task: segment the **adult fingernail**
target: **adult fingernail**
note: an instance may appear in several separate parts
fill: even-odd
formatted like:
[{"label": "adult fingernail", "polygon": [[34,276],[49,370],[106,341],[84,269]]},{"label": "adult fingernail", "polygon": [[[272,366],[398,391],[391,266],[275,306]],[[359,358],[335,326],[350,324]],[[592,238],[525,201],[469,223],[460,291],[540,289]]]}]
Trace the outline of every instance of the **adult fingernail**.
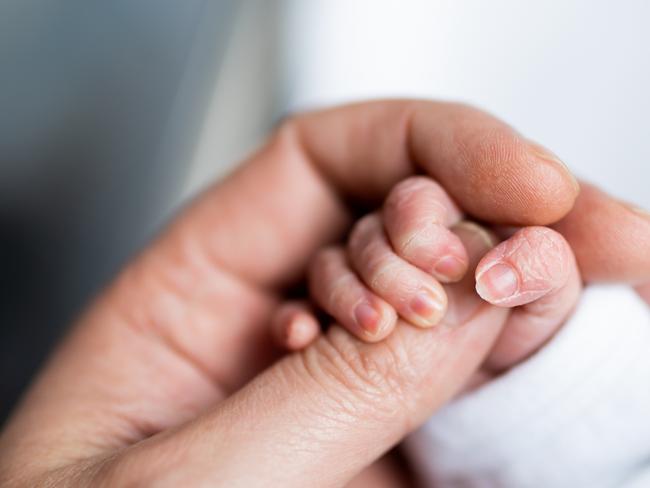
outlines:
[{"label": "adult fingernail", "polygon": [[510,265],[501,262],[494,265],[480,274],[477,278],[476,291],[484,300],[494,304],[498,303],[514,296],[519,291],[519,279],[517,273]]},{"label": "adult fingernail", "polygon": [[441,258],[434,267],[434,271],[437,277],[438,277],[453,281],[461,279],[466,270],[466,264],[454,255],[448,255]]},{"label": "adult fingernail", "polygon": [[381,321],[381,315],[374,307],[367,303],[362,303],[357,305],[354,312],[355,319],[356,321],[362,329],[372,334],[376,333],[378,331]]},{"label": "adult fingernail", "polygon": [[540,159],[557,165],[569,176],[570,180],[576,191],[580,191],[580,186],[578,181],[573,174],[566,163],[563,161],[556,155],[547,149],[533,141],[529,141],[529,146],[534,155]]},{"label": "adult fingernail", "polygon": [[446,300],[432,292],[424,289],[414,296],[410,303],[410,308],[421,320],[416,324],[425,327],[435,326],[441,319],[444,314],[446,307]]}]

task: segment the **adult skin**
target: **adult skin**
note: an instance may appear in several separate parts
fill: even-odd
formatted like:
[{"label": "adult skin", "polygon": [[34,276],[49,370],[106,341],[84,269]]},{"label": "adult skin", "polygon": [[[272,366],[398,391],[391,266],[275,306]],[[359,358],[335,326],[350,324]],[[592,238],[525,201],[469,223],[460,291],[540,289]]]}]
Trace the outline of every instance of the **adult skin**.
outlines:
[{"label": "adult skin", "polygon": [[[33,385],[0,438],[0,483],[4,486],[68,485],[253,486],[342,486],[381,456],[457,392],[481,362],[500,331],[498,309],[485,308],[482,327],[470,322],[454,330],[421,330],[400,324],[388,340],[378,344],[361,344],[336,326],[305,351],[277,361],[268,336],[268,319],[288,286],[300,283],[306,263],[317,248],[342,238],[359,208],[376,206],[396,182],[417,171],[429,174],[442,184],[469,215],[495,224],[550,224],[566,216],[558,227],[572,244],[587,280],[624,280],[638,286],[650,276],[650,256],[641,250],[650,244],[650,218],[590,188],[583,192],[571,213],[579,189],[572,176],[553,156],[486,114],[465,106],[417,101],[389,101],[355,105],[296,117],[284,123],[261,151],[186,209],[150,247],[135,259],[81,318]],[[613,255],[617,266],[608,265]]]}]

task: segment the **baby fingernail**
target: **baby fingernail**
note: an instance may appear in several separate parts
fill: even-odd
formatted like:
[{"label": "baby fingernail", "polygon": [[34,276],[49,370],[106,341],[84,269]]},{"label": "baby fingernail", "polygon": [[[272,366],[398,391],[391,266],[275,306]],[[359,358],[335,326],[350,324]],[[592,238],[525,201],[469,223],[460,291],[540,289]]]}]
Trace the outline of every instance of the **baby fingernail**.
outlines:
[{"label": "baby fingernail", "polygon": [[373,307],[367,303],[362,303],[357,305],[354,312],[355,319],[361,328],[372,334],[376,333],[378,331],[381,320],[381,314]]},{"label": "baby fingernail", "polygon": [[434,270],[436,274],[449,280],[458,280],[462,277],[466,269],[465,263],[453,255],[448,255],[441,258],[435,265]]},{"label": "baby fingernail", "polygon": [[519,291],[519,279],[517,274],[512,267],[504,263],[497,263],[479,275],[477,279],[476,290],[479,295],[485,300],[491,303],[497,303],[513,296]]},{"label": "baby fingernail", "polygon": [[413,312],[423,320],[419,325],[425,326],[432,326],[437,324],[444,314],[445,306],[444,300],[432,292],[426,291],[421,291],[411,300],[410,307]]}]

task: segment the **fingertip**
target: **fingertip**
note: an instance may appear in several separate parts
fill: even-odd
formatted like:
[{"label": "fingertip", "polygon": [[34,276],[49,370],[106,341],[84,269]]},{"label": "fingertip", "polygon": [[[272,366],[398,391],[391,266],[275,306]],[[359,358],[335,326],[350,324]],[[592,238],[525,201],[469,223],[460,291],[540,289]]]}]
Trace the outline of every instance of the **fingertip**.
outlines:
[{"label": "fingertip", "polygon": [[318,322],[314,316],[304,312],[292,316],[286,327],[285,339],[286,337],[285,345],[288,350],[295,351],[302,350],[311,344],[318,336],[320,331],[320,327]]},{"label": "fingertip", "polygon": [[406,321],[418,327],[427,328],[437,325],[444,317],[447,307],[447,297],[444,289],[430,274],[406,261],[395,252],[388,241],[381,220],[376,213],[360,220],[352,231],[348,246],[350,265],[359,275],[367,288],[368,294],[381,299],[378,307],[373,308],[366,302],[359,303],[356,310],[357,320],[367,330],[372,330],[374,338],[385,335],[376,333],[382,312],[382,307],[386,304],[391,307],[391,314],[396,314]]},{"label": "fingertip", "polygon": [[517,176],[512,188],[505,192],[500,193],[505,200],[503,205],[512,204],[512,192],[520,191],[521,198],[517,199],[520,203],[519,209],[516,204],[512,208],[517,210],[506,223],[517,225],[530,225],[543,226],[552,224],[557,222],[567,215],[573,207],[580,192],[580,185],[565,163],[556,155],[542,146],[532,141],[523,141],[521,153],[521,158],[526,161],[527,171],[521,171],[521,176]]},{"label": "fingertip", "polygon": [[486,301],[494,305],[498,305],[510,299],[517,294],[520,288],[520,280],[516,271],[511,265],[501,262],[497,262],[491,266],[478,272],[476,278],[476,290],[479,296]]},{"label": "fingertip", "polygon": [[[395,309],[363,283],[355,271],[351,268],[347,254],[341,246],[319,251],[314,259],[309,274],[309,284],[310,292],[317,304],[347,330],[361,340],[368,342],[375,342],[381,340],[391,333],[396,324],[397,316]],[[370,228],[371,220],[363,220],[368,224],[363,226]]]},{"label": "fingertip", "polygon": [[571,249],[560,234],[545,227],[528,227],[520,230],[511,238],[503,242],[487,254],[479,263],[476,270],[476,291],[485,300],[494,305],[506,307],[520,306],[538,299],[565,284],[575,264]]},{"label": "fingertip", "polygon": [[366,342],[377,342],[382,340],[389,336],[394,329],[397,321],[397,314],[393,308],[382,300],[370,298],[356,305],[353,312],[355,321],[359,327],[351,331],[360,339]]},{"label": "fingertip", "polygon": [[410,300],[409,307],[412,312],[409,316],[410,323],[420,328],[430,328],[439,324],[444,317],[446,313],[448,305],[448,298],[441,286],[439,290],[422,289]]},{"label": "fingertip", "polygon": [[499,124],[486,132],[486,128],[465,136],[467,140],[465,170],[472,170],[465,178],[459,178],[460,169],[454,173],[460,183],[457,196],[465,209],[475,216],[493,223],[513,225],[547,225],[559,221],[572,209],[580,190],[579,184],[563,162],[555,155],[538,144],[525,139],[508,127]]},{"label": "fingertip", "polygon": [[610,196],[592,185],[583,182],[581,192],[574,208],[566,218],[554,226],[568,241],[575,252],[583,279],[588,282],[621,282],[636,284],[647,282],[650,271],[650,255],[647,251],[650,247],[650,218],[643,216],[643,211],[633,210],[630,205]]},{"label": "fingertip", "polygon": [[566,164],[551,152],[540,146],[533,144],[529,150],[532,154],[533,160],[537,162],[531,182],[537,187],[531,191],[530,212],[528,216],[528,221],[512,222],[516,224],[520,224],[544,226],[556,223],[568,214],[575,204],[581,190],[578,180],[573,175]]},{"label": "fingertip", "polygon": [[444,283],[453,283],[462,279],[467,271],[468,265],[465,250],[444,255],[435,264],[431,273],[435,278]]},{"label": "fingertip", "polygon": [[306,303],[298,302],[289,302],[280,306],[273,317],[271,324],[271,330],[274,341],[279,347],[291,351],[295,351],[303,349],[316,339],[320,331],[320,326],[318,321]]},{"label": "fingertip", "polygon": [[533,211],[529,222],[513,222],[521,224],[525,223],[529,225],[548,225],[556,222],[568,214],[573,207],[580,192],[580,184],[564,161],[548,149],[533,141],[527,140],[527,151],[536,171],[532,177],[533,183],[538,186],[537,190],[530,195],[534,196],[530,206]]},{"label": "fingertip", "polygon": [[355,307],[354,314],[355,321],[358,323],[362,330],[371,335],[375,335],[379,330],[382,324],[382,311],[366,302],[362,302]]}]

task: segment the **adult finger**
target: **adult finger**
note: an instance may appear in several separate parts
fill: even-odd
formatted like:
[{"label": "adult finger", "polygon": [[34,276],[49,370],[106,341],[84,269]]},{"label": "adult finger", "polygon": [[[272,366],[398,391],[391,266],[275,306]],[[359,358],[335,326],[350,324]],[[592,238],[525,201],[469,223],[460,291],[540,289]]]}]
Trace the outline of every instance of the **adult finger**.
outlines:
[{"label": "adult finger", "polygon": [[577,184],[565,167],[548,152],[524,139],[504,123],[482,112],[463,105],[420,101],[384,101],[358,104],[294,117],[283,124],[264,149],[214,191],[208,191],[177,228],[184,227],[183,240],[193,237],[206,253],[237,275],[257,284],[274,284],[285,281],[302,270],[316,247],[341,235],[349,221],[348,201],[369,205],[379,203],[396,183],[418,170],[435,178],[464,210],[491,223],[546,224],[558,220],[570,210],[578,192]]},{"label": "adult finger", "polygon": [[567,216],[554,226],[567,240],[574,250],[583,279],[588,282],[626,282],[634,285],[638,285],[650,282],[650,214],[646,211],[611,197],[593,186],[581,183],[582,190],[574,208]]}]

